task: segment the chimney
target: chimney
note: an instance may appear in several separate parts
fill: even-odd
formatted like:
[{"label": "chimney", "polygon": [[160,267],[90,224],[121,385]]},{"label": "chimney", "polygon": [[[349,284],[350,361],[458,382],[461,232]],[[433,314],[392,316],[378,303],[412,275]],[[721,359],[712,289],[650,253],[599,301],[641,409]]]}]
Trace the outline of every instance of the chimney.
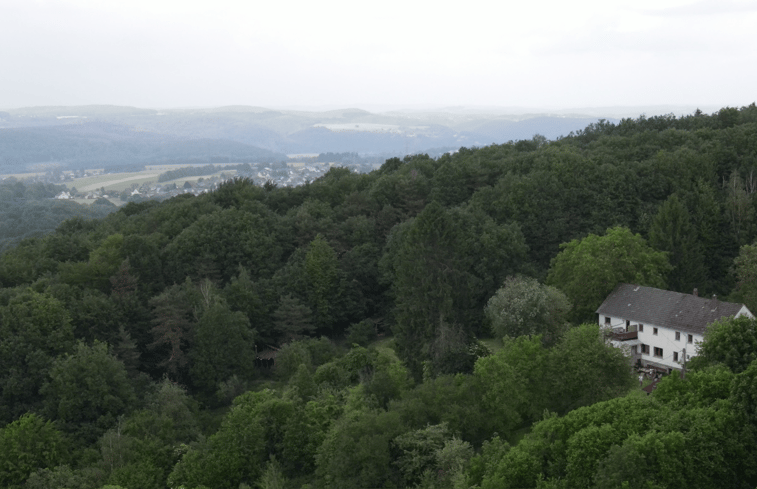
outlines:
[{"label": "chimney", "polygon": [[698,297],[698,288],[694,288],[693,291],[693,295],[696,297]]}]

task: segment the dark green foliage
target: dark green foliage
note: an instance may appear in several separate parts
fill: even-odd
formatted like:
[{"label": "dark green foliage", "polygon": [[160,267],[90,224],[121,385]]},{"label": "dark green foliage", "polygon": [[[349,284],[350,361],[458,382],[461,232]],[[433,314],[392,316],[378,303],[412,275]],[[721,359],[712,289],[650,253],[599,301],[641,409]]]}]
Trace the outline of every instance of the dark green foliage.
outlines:
[{"label": "dark green foliage", "polygon": [[282,251],[277,239],[272,216],[247,213],[232,208],[203,216],[187,227],[165,248],[164,255],[171,280],[180,281],[189,276],[201,279],[208,278],[215,281],[227,282],[237,271],[240,264],[251,271],[253,277],[270,275],[273,265],[279,262]]},{"label": "dark green foliage", "polygon": [[319,449],[316,458],[316,475],[324,486],[339,489],[372,489],[378,487],[390,487],[396,476],[392,468],[392,439],[406,431],[397,413],[389,412],[360,412],[350,417],[343,417],[334,424]]},{"label": "dark green foliage", "polygon": [[308,289],[308,298],[314,314],[314,322],[316,327],[322,331],[327,332],[332,328],[335,319],[334,304],[338,300],[340,276],[336,254],[326,240],[319,234],[310,244],[305,258],[304,271]]},{"label": "dark green foliage", "polygon": [[19,293],[0,309],[0,393],[2,401],[0,405],[0,424],[7,423],[28,411],[39,409],[42,399],[39,393],[52,367],[56,357],[72,350],[74,338],[69,315],[60,302],[46,294],[40,294],[29,289]]},{"label": "dark green foliage", "polygon": [[[11,483],[31,487],[277,487],[602,487],[755,487],[755,371],[748,324],[715,325],[684,379],[670,375],[650,398],[620,397],[633,388],[626,359],[603,343],[595,326],[568,327],[562,319],[564,301],[534,285],[546,278],[574,301],[573,322],[587,319],[619,280],[692,291],[754,302],[751,245],[756,236],[753,173],[757,111],[754,105],[709,115],[643,117],[614,124],[602,121],[555,142],[541,138],[460,151],[435,159],[423,154],[388,160],[379,171],[361,175],[336,167],[316,181],[292,189],[235,178],[209,194],[180,196],[163,202],[132,202],[97,222],[84,216],[64,221],[51,235],[35,234],[35,228],[69,216],[67,202],[19,207],[17,197],[36,198],[52,191],[48,186],[0,184],[0,226],[11,223],[15,237],[32,235],[0,255],[0,428],[5,433],[28,412],[47,413],[58,428],[70,433],[73,450],[61,458],[33,459]],[[476,339],[488,330],[483,309],[510,275],[522,273],[525,290],[510,286],[509,314],[520,300],[525,320],[494,330],[514,336],[494,355]]]},{"label": "dark green foliage", "polygon": [[480,211],[456,208],[447,210],[435,202],[428,205],[417,217],[396,228],[389,240],[384,261],[387,279],[392,281],[395,309],[397,345],[400,356],[410,367],[415,376],[420,376],[422,360],[432,360],[437,372],[457,372],[462,365],[445,365],[445,355],[448,345],[437,344],[435,355],[426,347],[434,341],[443,342],[445,331],[449,331],[466,345],[469,334],[478,331],[483,315],[483,306],[505,277],[518,269],[526,251],[522,236],[517,225],[499,226]]},{"label": "dark green foliage", "polygon": [[307,305],[303,304],[294,295],[288,294],[280,298],[280,302],[278,307],[271,316],[274,322],[274,326],[277,333],[282,337],[288,339],[295,339],[306,333],[312,333],[316,327],[312,322],[312,311]]},{"label": "dark green foliage", "polygon": [[161,294],[150,299],[150,305],[153,310],[153,326],[151,330],[152,340],[148,346],[153,353],[153,357],[157,360],[154,366],[160,368],[162,372],[166,372],[174,378],[184,378],[189,361],[187,351],[191,342],[190,332],[195,320],[194,309],[199,306],[199,295],[188,278],[184,284],[171,286]]},{"label": "dark green foliage", "polygon": [[243,379],[251,378],[253,373],[254,347],[254,333],[246,316],[240,312],[232,312],[225,304],[214,304],[206,309],[193,329],[193,345],[190,355],[191,364],[190,375],[194,387],[207,396],[214,395],[221,382],[228,380],[234,374]]},{"label": "dark green foliage", "polygon": [[64,186],[50,184],[13,181],[0,181],[0,254],[18,245],[22,240],[33,237],[40,237],[52,232],[67,220],[89,221],[103,217],[117,209],[112,204],[104,205],[91,205],[79,204],[72,201],[53,199],[56,195],[65,190]]},{"label": "dark green foliage", "polygon": [[376,338],[376,331],[375,326],[369,320],[364,320],[349,327],[347,331],[347,339],[352,344],[357,344],[362,346],[366,346]]},{"label": "dark green foliage", "polygon": [[680,292],[689,293],[707,283],[704,261],[704,255],[701,250],[696,229],[693,225],[688,211],[675,193],[665,201],[652,221],[649,233],[649,244],[657,250],[667,252],[671,268],[667,278],[668,289]]},{"label": "dark green foliage", "polygon": [[735,274],[737,279],[736,288],[731,295],[731,300],[742,302],[752,311],[757,310],[757,245],[753,244],[749,245],[745,245],[740,248],[739,254],[734,261]]},{"label": "dark green foliage", "polygon": [[109,352],[106,344],[95,342],[91,347],[79,342],[70,355],[60,356],[54,363],[49,373],[50,379],[41,390],[45,400],[45,409],[51,418],[61,421],[68,432],[73,433],[82,441],[92,442],[103,432],[112,426],[118,417],[133,407],[136,401],[134,390],[128,378],[124,365]]}]

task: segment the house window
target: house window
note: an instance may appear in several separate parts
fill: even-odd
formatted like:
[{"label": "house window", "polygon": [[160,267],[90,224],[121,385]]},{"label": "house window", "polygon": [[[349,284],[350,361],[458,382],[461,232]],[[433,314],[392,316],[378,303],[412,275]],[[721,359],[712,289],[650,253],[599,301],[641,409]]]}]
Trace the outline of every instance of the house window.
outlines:
[{"label": "house window", "polygon": [[643,332],[643,324],[639,323],[639,332]]},{"label": "house window", "polygon": [[673,356],[673,360],[676,362],[680,361],[679,360],[678,352],[674,352]]},{"label": "house window", "polygon": [[654,347],[654,356],[656,357],[660,357],[660,359],[663,355],[663,350],[662,348]]},{"label": "house window", "polygon": [[649,354],[649,345],[643,344],[641,344],[641,353],[644,354]]},{"label": "house window", "polygon": [[653,335],[657,335],[658,333],[658,329],[659,328],[655,327],[653,329]]},{"label": "house window", "polygon": [[676,341],[680,341],[680,332],[676,331],[675,334],[675,339]]},{"label": "house window", "polygon": [[633,345],[631,348],[632,354],[635,355],[638,353],[638,349],[637,345]]},{"label": "house window", "polygon": [[608,327],[611,323],[611,318],[606,316],[605,319],[605,325],[608,325]]},{"label": "house window", "polygon": [[688,343],[693,343],[693,335],[689,334],[688,337]]}]

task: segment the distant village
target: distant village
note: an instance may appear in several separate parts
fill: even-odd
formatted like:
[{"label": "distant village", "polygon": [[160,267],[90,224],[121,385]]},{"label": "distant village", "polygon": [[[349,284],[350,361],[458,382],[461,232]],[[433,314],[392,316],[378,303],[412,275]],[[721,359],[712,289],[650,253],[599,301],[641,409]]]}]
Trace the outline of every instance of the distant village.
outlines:
[{"label": "distant village", "polygon": [[[59,193],[55,198],[60,200],[79,199],[94,200],[102,198],[111,200],[116,199],[123,202],[140,201],[150,199],[162,200],[183,194],[198,195],[215,190],[223,183],[237,177],[250,178],[259,186],[269,183],[278,186],[292,187],[311,182],[325,174],[332,166],[345,167],[358,173],[370,172],[378,166],[374,163],[315,162],[301,159],[297,161],[274,163],[252,163],[244,165],[244,170],[233,169],[225,170],[219,166],[220,174],[196,177],[197,175],[177,178],[166,182],[135,183],[120,192],[106,188],[110,184],[104,180],[103,187],[84,191],[76,189],[76,183],[78,179],[104,175],[106,171],[102,169],[84,169],[69,171],[50,171],[36,178],[49,183],[64,184],[69,188]],[[110,171],[106,173],[116,176],[118,173]]]}]

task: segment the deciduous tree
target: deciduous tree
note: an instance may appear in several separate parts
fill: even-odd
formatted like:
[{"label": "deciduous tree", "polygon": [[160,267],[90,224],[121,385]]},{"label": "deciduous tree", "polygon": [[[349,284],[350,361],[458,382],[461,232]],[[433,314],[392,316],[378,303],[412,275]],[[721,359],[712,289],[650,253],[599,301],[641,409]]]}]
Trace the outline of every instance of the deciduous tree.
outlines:
[{"label": "deciduous tree", "polygon": [[664,252],[656,251],[647,245],[646,241],[640,236],[623,227],[609,228],[604,236],[590,234],[582,240],[573,240],[561,245],[562,250],[552,261],[546,283],[555,286],[566,294],[573,304],[572,319],[576,321],[591,320],[597,308],[618,283],[630,283],[661,288],[666,286],[666,276],[670,269],[670,265]]}]

